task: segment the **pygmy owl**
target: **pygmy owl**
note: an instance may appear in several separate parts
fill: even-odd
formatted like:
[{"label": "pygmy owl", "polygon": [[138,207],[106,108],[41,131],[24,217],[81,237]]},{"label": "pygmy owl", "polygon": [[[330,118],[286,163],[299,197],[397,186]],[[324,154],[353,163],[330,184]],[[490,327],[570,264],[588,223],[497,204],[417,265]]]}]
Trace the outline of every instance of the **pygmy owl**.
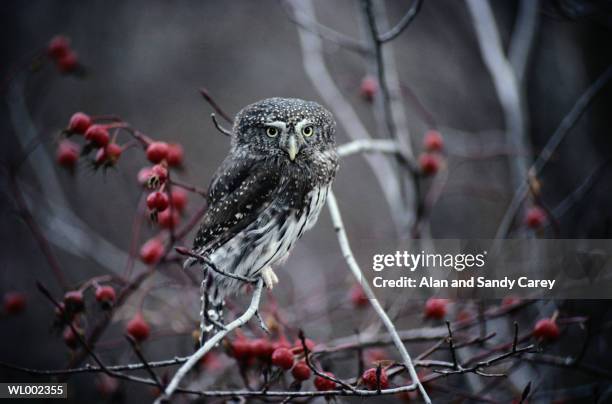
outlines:
[{"label": "pygmy owl", "polygon": [[[325,202],[327,194],[338,167],[338,157],[335,150],[335,122],[330,112],[315,102],[289,98],[270,98],[249,105],[240,111],[235,118],[230,152],[216,172],[209,188],[208,200],[209,206],[193,244],[193,252],[207,258],[208,263],[202,263],[206,274],[203,284],[202,319],[202,341],[212,329],[220,326],[224,297],[238,291],[243,282],[211,270],[211,265],[225,272],[252,278],[260,275],[269,289],[279,280],[271,268],[283,262],[303,233],[313,227]],[[201,261],[189,259],[186,265]]]}]

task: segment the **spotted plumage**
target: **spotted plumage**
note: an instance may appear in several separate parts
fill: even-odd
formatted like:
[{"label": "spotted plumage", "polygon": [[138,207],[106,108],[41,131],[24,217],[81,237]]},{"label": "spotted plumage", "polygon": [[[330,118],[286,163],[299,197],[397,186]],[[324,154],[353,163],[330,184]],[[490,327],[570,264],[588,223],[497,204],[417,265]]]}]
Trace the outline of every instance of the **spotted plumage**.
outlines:
[{"label": "spotted plumage", "polygon": [[[211,263],[203,266],[206,274],[203,284],[202,319],[202,337],[220,324],[224,297],[239,290],[242,282],[211,270],[211,264],[220,270],[245,277],[262,276],[269,288],[278,281],[271,267],[281,263],[288,255],[298,239],[315,224],[338,166],[338,160],[335,148],[335,124],[331,113],[317,103],[298,99],[270,98],[248,105],[236,115],[230,152],[214,175],[208,194],[209,208],[194,240],[193,252],[206,257]],[[185,264],[190,265],[197,261],[190,259]]]}]

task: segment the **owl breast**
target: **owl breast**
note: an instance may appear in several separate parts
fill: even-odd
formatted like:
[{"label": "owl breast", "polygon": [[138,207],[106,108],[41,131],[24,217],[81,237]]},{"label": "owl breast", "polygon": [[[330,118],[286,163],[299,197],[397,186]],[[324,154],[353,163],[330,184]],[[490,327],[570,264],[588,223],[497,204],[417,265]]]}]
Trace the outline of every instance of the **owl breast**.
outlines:
[{"label": "owl breast", "polygon": [[[286,259],[297,241],[304,233],[315,225],[322,208],[325,204],[330,185],[328,183],[313,188],[308,192],[299,206],[292,207],[288,204],[272,204],[264,212],[261,217],[211,254],[210,258],[217,267],[229,272],[242,276],[253,277],[258,275],[263,268],[280,264]],[[241,285],[240,281],[220,275],[215,274],[215,281],[227,295],[236,292]]]}]

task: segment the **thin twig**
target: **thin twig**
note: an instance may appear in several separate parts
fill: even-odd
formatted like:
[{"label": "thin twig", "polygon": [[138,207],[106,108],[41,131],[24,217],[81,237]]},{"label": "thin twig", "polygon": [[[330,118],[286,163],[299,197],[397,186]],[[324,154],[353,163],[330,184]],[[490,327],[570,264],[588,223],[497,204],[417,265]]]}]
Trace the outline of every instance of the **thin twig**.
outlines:
[{"label": "thin twig", "polygon": [[15,173],[11,172],[9,175],[9,182],[12,194],[18,208],[18,212],[30,230],[35,239],[38,244],[41,251],[45,257],[59,285],[65,290],[67,287],[66,281],[61,267],[51,248],[47,239],[29,210],[20,188],[15,177]]},{"label": "thin twig", "polygon": [[156,382],[160,390],[163,390],[163,384],[156,373],[152,369],[148,362],[144,356],[138,344],[134,339],[134,338],[129,335],[124,335],[129,343],[146,370],[154,381]]},{"label": "thin twig", "polygon": [[397,24],[392,28],[388,31],[378,36],[379,42],[383,43],[391,41],[400,35],[410,24],[413,21],[420,10],[423,0],[414,0],[413,3],[407,12]]},{"label": "thin twig", "polygon": [[308,18],[308,16],[300,15],[304,13],[299,8],[294,6],[292,11],[287,0],[280,0],[281,7],[289,19],[291,21],[298,26],[324,39],[334,43],[339,46],[348,50],[354,51],[361,54],[366,54],[370,51],[365,44],[349,36],[339,32],[324,25],[313,19]]},{"label": "thin twig", "polygon": [[216,129],[221,133],[226,136],[231,137],[233,136],[233,134],[230,130],[226,129],[221,126],[216,118],[216,115],[213,113],[211,113],[211,118]]},{"label": "thin twig", "polygon": [[212,97],[209,93],[207,89],[202,87],[198,90],[203,97],[216,112],[225,120],[229,123],[233,123],[231,118],[218,104]]},{"label": "thin twig", "polygon": [[246,277],[239,275],[230,273],[220,269],[211,261],[206,257],[202,255],[190,251],[184,247],[175,247],[175,251],[180,254],[191,257],[207,265],[215,272],[221,275],[241,281],[247,283],[254,283],[258,282],[259,278],[252,278]]},{"label": "thin twig", "polygon": [[449,321],[446,321],[446,323],[448,331],[448,337],[449,347],[453,363],[453,367],[454,369],[458,369],[458,365],[456,353],[454,343],[453,334],[452,336],[451,326]]},{"label": "thin twig", "polygon": [[306,343],[305,336],[302,330],[299,330],[298,336],[301,342],[302,348],[304,351],[304,358],[307,365],[312,371],[316,375],[322,378],[332,381],[337,384],[351,391],[355,391],[354,387],[335,377],[330,376],[318,370],[313,364],[310,357],[310,351]]}]

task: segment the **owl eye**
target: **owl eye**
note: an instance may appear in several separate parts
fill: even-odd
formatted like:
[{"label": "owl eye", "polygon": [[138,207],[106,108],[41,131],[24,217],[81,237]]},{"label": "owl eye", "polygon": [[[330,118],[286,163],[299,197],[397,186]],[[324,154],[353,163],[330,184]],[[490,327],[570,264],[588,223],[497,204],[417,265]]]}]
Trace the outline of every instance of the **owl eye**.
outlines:
[{"label": "owl eye", "polygon": [[309,137],[313,135],[314,134],[314,130],[313,126],[309,126],[311,125],[304,127],[302,130],[302,135],[306,137]]},{"label": "owl eye", "polygon": [[272,137],[272,138],[277,136],[279,131],[278,130],[277,128],[273,127],[267,127],[266,132],[267,136]]}]

